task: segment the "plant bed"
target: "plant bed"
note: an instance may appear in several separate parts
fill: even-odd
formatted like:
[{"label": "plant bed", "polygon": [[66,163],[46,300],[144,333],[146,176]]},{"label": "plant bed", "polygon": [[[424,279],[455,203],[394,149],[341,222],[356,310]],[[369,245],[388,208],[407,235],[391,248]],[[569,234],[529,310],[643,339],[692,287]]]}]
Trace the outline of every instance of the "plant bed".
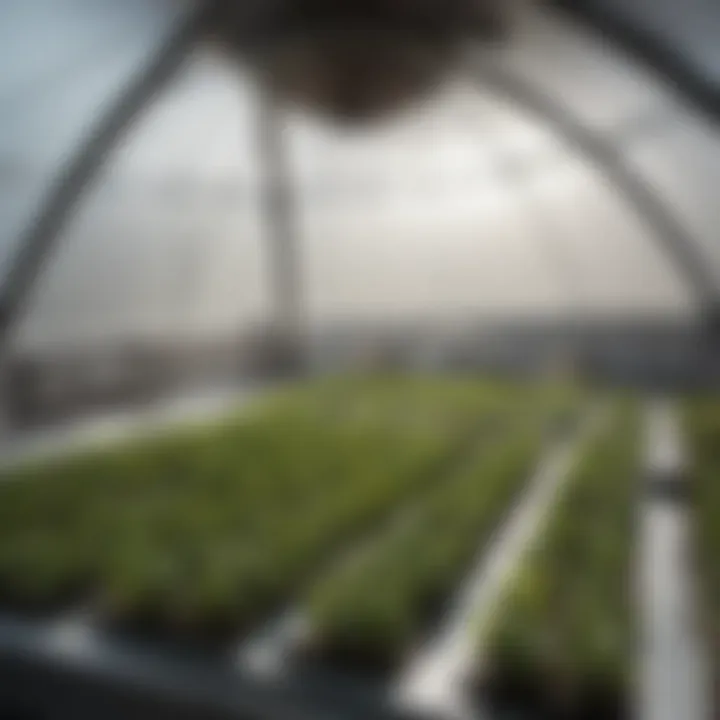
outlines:
[{"label": "plant bed", "polygon": [[324,577],[312,588],[307,601],[313,632],[305,651],[329,664],[340,665],[352,671],[382,676],[395,668],[428,626],[441,615],[448,599],[461,580],[480,546],[490,537],[528,477],[541,446],[541,422],[530,422],[521,424],[496,442],[480,446],[454,474],[432,490],[409,521],[392,528],[356,558]]},{"label": "plant bed", "polygon": [[15,608],[53,608],[90,600],[112,624],[149,635],[178,637],[202,644],[227,639],[249,629],[279,606],[298,585],[307,581],[321,561],[400,506],[420,488],[438,480],[446,463],[505,412],[534,396],[529,389],[470,380],[419,378],[330,380],[276,395],[253,413],[160,438],[14,470],[0,479],[0,603]]},{"label": "plant bed", "polygon": [[701,599],[701,620],[710,661],[711,685],[715,711],[720,707],[720,565],[718,561],[720,554],[720,397],[713,396],[694,399],[687,403],[685,411],[685,424],[691,461],[691,470],[689,499],[694,521],[695,575],[700,581]]},{"label": "plant bed", "polygon": [[630,583],[634,506],[638,488],[639,464],[638,424],[635,409],[628,408],[618,412],[607,430],[597,437],[574,469],[547,528],[502,600],[489,627],[479,629],[484,650],[482,670],[477,684],[480,698],[500,712],[523,712],[539,718],[618,720],[629,715],[632,644],[631,594]]}]

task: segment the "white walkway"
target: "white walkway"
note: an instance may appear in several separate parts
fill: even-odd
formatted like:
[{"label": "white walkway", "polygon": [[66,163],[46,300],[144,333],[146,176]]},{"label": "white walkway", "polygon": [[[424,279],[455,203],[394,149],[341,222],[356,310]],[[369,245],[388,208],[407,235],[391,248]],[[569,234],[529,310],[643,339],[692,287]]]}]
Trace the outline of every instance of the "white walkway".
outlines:
[{"label": "white walkway", "polygon": [[474,716],[464,702],[463,685],[479,661],[477,643],[480,630],[489,620],[504,587],[542,527],[562,485],[587,438],[597,427],[602,413],[595,411],[577,435],[550,449],[531,479],[527,490],[489,548],[482,547],[476,565],[458,594],[455,602],[436,635],[401,674],[395,689],[395,700],[402,708],[412,711],[436,713],[442,717],[463,718]]},{"label": "white walkway", "polygon": [[693,562],[690,545],[691,519],[686,505],[676,497],[678,493],[649,493],[652,483],[675,477],[680,482],[687,482],[684,473],[686,462],[675,409],[670,403],[657,401],[648,408],[646,446],[647,480],[651,483],[645,490],[647,494],[641,507],[639,548],[640,678],[637,717],[641,720],[710,720],[708,681],[697,620],[695,591],[697,580],[692,573]]}]

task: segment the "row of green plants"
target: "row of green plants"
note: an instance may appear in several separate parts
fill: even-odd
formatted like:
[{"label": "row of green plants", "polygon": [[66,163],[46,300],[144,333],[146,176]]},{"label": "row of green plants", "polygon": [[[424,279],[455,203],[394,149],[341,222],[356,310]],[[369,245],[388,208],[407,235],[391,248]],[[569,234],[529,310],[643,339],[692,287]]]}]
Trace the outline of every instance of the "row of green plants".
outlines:
[{"label": "row of green plants", "polygon": [[416,492],[440,477],[446,463],[499,418],[533,396],[526,390],[473,381],[412,378],[355,379],[324,382],[273,397],[255,412],[217,424],[15,471],[0,480],[0,602],[39,611],[88,597],[115,622],[202,639],[231,635],[255,624],[311,574],[316,565]]},{"label": "row of green plants", "polygon": [[702,591],[701,613],[710,655],[715,707],[720,709],[720,561],[720,455],[720,398],[716,395],[693,399],[687,403],[685,417],[692,471],[691,483],[693,504],[695,543],[696,549],[694,570],[700,580]]},{"label": "row of green plants", "polygon": [[307,650],[327,661],[371,673],[384,673],[396,666],[432,620],[436,618],[470,566],[478,550],[497,526],[531,472],[543,442],[543,424],[538,417],[517,422],[515,426],[481,444],[439,485],[433,487],[409,513],[347,562],[339,565],[314,584],[308,595],[307,603],[313,631]]},{"label": "row of green plants", "polygon": [[593,440],[576,464],[546,529],[501,601],[489,625],[478,629],[479,644],[484,648],[480,685],[481,692],[504,710],[524,711],[542,717],[582,718],[589,717],[616,719],[627,716],[630,693],[633,644],[630,578],[635,504],[639,472],[639,440],[637,411],[629,403],[616,411],[611,424]]}]

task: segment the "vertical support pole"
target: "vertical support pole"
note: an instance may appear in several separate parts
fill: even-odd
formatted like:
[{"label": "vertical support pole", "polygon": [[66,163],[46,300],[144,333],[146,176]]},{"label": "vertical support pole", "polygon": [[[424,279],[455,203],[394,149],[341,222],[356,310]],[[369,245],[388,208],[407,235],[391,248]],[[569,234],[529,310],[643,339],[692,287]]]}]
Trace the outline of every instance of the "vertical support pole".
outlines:
[{"label": "vertical support pole", "polygon": [[260,171],[261,202],[267,248],[268,276],[272,307],[272,332],[277,370],[292,373],[300,371],[303,361],[302,334],[302,288],[297,216],[293,190],[293,179],[289,161],[287,144],[283,124],[283,113],[274,90],[268,81],[260,83],[258,98],[258,144]]}]

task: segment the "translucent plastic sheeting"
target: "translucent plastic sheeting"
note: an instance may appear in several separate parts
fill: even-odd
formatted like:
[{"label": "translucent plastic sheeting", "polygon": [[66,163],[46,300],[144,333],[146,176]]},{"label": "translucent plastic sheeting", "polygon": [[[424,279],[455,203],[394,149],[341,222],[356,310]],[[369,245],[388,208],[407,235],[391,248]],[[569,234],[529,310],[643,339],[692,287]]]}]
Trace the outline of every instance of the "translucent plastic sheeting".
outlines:
[{"label": "translucent plastic sheeting", "polygon": [[[602,170],[543,119],[467,75],[469,70],[404,112],[361,131],[341,129],[297,110],[286,114],[284,131],[295,202],[305,320],[312,328],[345,320],[465,319],[488,315],[563,316],[646,313],[683,314],[691,308],[690,294],[630,200],[610,184]],[[195,337],[242,332],[269,318],[271,305],[267,237],[260,212],[256,98],[252,81],[237,65],[208,48],[197,49],[176,81],[159,96],[111,159],[66,232],[40,284],[18,340],[24,346],[114,338]],[[40,61],[27,59],[25,71],[5,83],[14,102],[2,105],[11,131],[0,140],[0,181],[9,215],[0,247],[9,248],[62,158],[81,140],[88,124],[161,40],[182,17],[182,3],[133,1],[122,13],[116,3],[111,11],[88,13],[87,30],[87,53],[96,59],[44,94],[18,96],[21,78],[40,78]],[[492,60],[519,74],[586,125],[617,144],[653,187],[676,169],[680,177],[701,178],[703,164],[692,160],[692,151],[669,152],[661,124],[686,112],[659,83],[572,26],[545,13],[528,15],[510,47],[495,51]],[[29,32],[40,17],[66,31],[73,14],[24,10],[13,2],[17,35]],[[650,137],[660,139],[649,163],[638,149]],[[148,7],[154,21],[145,24],[140,7]],[[85,4],[69,3],[79,18]],[[108,29],[104,41],[92,22]],[[80,41],[71,49],[81,56]]]},{"label": "translucent plastic sheeting", "polygon": [[0,278],[5,273],[8,259],[20,234],[37,212],[42,201],[63,165],[87,136],[92,125],[144,66],[189,10],[190,3],[184,0],[129,0],[119,3],[113,0],[4,0],[0,6],[0,118],[1,125],[0,144]]},{"label": "translucent plastic sheeting", "polygon": [[118,339],[182,339],[231,331],[262,318],[266,295],[261,287],[261,262],[257,162],[254,139],[255,102],[251,87],[237,69],[219,61],[214,54],[199,50],[188,62],[186,71],[161,95],[126,140],[116,150],[81,209],[60,240],[58,252],[42,280],[22,331],[20,344]]}]

